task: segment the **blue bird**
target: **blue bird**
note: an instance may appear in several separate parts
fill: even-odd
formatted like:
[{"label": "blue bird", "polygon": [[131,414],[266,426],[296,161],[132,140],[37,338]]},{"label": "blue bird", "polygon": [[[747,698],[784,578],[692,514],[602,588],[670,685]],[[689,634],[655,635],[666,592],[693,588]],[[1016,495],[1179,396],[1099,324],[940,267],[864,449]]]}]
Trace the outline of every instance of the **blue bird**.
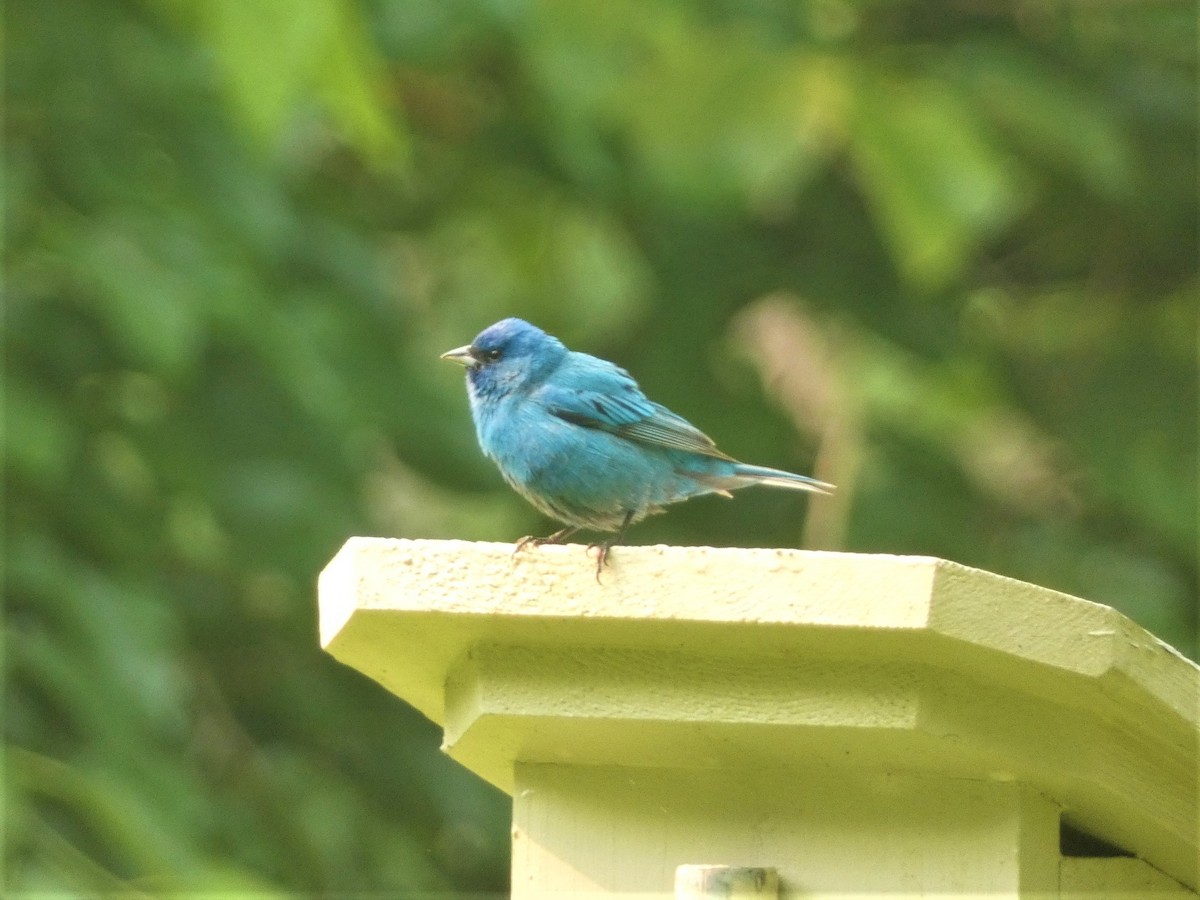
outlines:
[{"label": "blue bird", "polygon": [[626,370],[592,355],[568,350],[558,339],[520,318],[507,318],[483,330],[470,344],[444,353],[441,358],[465,365],[469,400],[479,443],[484,454],[496,464],[505,480],[538,510],[567,526],[545,538],[524,537],[515,548],[561,542],[582,528],[617,533],[597,547],[597,581],[610,551],[630,525],[668,505],[710,492],[730,497],[733,490],[755,484],[821,493],[831,492],[833,486],[803,475],[742,463],[721,452],[712,440],[680,416],[647,398]]}]

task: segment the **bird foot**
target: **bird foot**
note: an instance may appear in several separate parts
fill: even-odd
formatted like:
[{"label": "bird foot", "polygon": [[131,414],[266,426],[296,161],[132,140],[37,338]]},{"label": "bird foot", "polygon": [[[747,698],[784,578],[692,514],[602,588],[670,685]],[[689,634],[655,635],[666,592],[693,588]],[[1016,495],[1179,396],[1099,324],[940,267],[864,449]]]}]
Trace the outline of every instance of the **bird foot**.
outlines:
[{"label": "bird foot", "polygon": [[613,540],[598,543],[590,544],[587,549],[588,555],[592,555],[592,551],[596,550],[596,566],[595,577],[598,584],[602,583],[600,577],[604,566],[608,564],[608,557],[614,541]]},{"label": "bird foot", "polygon": [[[601,574],[608,561],[611,549],[622,540],[625,531],[633,519],[634,511],[627,511],[621,525],[614,536],[606,541],[590,544],[587,549],[588,555],[596,551],[596,568],[595,575],[597,583],[601,584]],[[527,547],[538,547],[544,544],[560,543],[580,530],[580,526],[568,526],[546,537],[526,536],[517,541],[513,550],[513,558]]]},{"label": "bird foot", "polygon": [[634,510],[628,510],[625,514],[622,522],[616,533],[607,541],[591,544],[588,548],[589,556],[595,548],[597,562],[595,575],[597,584],[602,584],[600,576],[605,565],[607,565],[611,549],[622,541],[626,530],[632,522],[634,514]]},{"label": "bird foot", "polygon": [[543,537],[528,535],[517,541],[514,547],[513,554],[515,556],[527,547],[535,548],[545,544],[554,544],[559,543],[576,532],[578,528],[568,527],[559,530],[550,535]]}]

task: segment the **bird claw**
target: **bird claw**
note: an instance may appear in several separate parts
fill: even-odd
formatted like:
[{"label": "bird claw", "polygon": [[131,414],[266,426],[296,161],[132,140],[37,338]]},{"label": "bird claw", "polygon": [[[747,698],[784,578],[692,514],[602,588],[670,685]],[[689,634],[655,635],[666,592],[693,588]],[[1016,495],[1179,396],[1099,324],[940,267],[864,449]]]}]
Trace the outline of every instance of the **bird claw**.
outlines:
[{"label": "bird claw", "polygon": [[[627,511],[620,527],[615,535],[609,540],[588,545],[587,552],[589,556],[595,549],[597,562],[595,576],[598,584],[602,583],[600,577],[604,567],[608,564],[609,555],[612,547],[620,542],[634,515],[634,511]],[[559,543],[579,531],[580,526],[568,526],[546,537],[526,536],[517,541],[513,550],[513,558],[527,547],[538,547],[542,545]]]},{"label": "bird claw", "polygon": [[528,535],[517,541],[513,550],[514,557],[527,547],[539,547],[545,544],[556,544],[575,533],[579,529],[575,527],[568,527],[559,530],[550,535],[543,537]]},{"label": "bird claw", "polygon": [[595,576],[597,584],[601,584],[601,574],[604,566],[608,564],[608,559],[613,541],[607,541],[598,543],[590,544],[587,549],[588,556],[591,556],[593,550],[597,551],[596,556],[597,563],[596,567]]},{"label": "bird claw", "polygon": [[536,548],[542,544],[545,539],[531,535],[527,535],[518,540],[515,544],[512,554],[514,557],[527,547],[531,546]]},{"label": "bird claw", "polygon": [[626,530],[632,522],[635,510],[627,510],[621,524],[614,535],[606,541],[589,545],[588,550],[589,556],[592,549],[596,550],[597,563],[595,575],[597,584],[602,584],[600,576],[604,567],[607,563],[611,549],[622,541]]}]

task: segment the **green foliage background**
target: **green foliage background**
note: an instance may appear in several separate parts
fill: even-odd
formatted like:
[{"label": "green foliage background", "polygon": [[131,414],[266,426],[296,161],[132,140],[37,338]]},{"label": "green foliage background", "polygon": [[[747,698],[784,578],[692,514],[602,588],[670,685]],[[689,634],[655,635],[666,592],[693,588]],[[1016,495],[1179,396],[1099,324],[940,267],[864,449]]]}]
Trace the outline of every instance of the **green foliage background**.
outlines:
[{"label": "green foliage background", "polygon": [[209,891],[254,894],[506,890],[507,800],[439,756],[437,729],[317,649],[313,578],[346,537],[357,534],[507,540],[548,527],[506,489],[475,448],[460,373],[435,357],[513,313],[631,369],[650,394],[700,424],[732,455],[837,481],[841,491],[825,504],[767,491],[694,501],[634,530],[632,541],[788,546],[939,555],[1114,605],[1190,655],[1196,653],[1196,22],[1192,3],[931,4],[914,0],[543,0],[8,0],[5,25],[5,894]]}]

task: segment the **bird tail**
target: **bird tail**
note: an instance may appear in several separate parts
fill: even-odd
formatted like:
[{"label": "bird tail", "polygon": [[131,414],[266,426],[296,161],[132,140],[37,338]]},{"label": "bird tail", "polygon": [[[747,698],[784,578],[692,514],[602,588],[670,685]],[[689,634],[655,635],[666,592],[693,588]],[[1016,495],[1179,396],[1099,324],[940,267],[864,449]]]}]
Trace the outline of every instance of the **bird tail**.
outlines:
[{"label": "bird tail", "polygon": [[833,493],[835,486],[810,477],[771,468],[738,463],[734,468],[734,476],[749,483],[795,490],[801,490],[824,494]]}]

